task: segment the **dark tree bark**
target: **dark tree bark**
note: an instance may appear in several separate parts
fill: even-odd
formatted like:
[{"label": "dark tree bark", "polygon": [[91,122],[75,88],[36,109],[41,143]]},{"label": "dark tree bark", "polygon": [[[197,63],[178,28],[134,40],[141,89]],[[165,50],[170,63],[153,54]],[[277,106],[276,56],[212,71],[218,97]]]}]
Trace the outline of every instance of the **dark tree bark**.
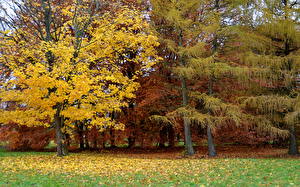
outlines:
[{"label": "dark tree bark", "polygon": [[175,132],[172,126],[169,126],[168,129],[168,139],[169,147],[172,147],[170,148],[174,147],[175,143]]},{"label": "dark tree bark", "polygon": [[[192,145],[191,130],[190,126],[190,122],[184,116],[184,126],[185,144],[186,154],[189,155],[193,155],[195,153]],[[182,78],[181,83],[182,81],[182,92],[183,102],[183,106],[187,106],[188,104],[188,98],[187,87],[185,78]]]},{"label": "dark tree bark", "polygon": [[[212,134],[211,129],[211,128],[208,124],[207,127],[207,134],[208,150],[208,155],[211,157],[213,157],[217,155],[217,154],[214,143]],[[208,87],[209,95],[212,95],[213,93],[213,81],[212,79],[214,78],[210,78]],[[211,113],[210,110],[209,113]]]},{"label": "dark tree bark", "polygon": [[289,130],[290,134],[289,147],[289,149],[288,154],[293,155],[299,155],[298,145],[297,144],[296,131],[294,126],[292,126]]},{"label": "dark tree bark", "polygon": [[213,157],[217,155],[213,140],[213,137],[211,131],[211,129],[208,125],[207,129],[207,133],[208,149],[208,155],[211,157]]},{"label": "dark tree bark", "polygon": [[78,130],[79,142],[79,146],[80,150],[84,150],[85,149],[84,144],[83,132],[83,128],[82,124],[79,124],[78,126]]},{"label": "dark tree bark", "polygon": [[[190,124],[189,120],[184,117],[183,115],[184,126],[185,144],[186,155],[192,155],[195,153],[192,144],[191,131]],[[181,82],[181,88],[182,100],[182,104],[184,107],[188,105],[188,91],[187,87],[186,78],[182,76],[181,78],[180,76]],[[182,47],[183,45],[183,40],[182,31],[180,31],[179,35],[179,39],[178,46]],[[183,57],[181,57],[183,56],[179,57],[179,62],[181,66],[186,66],[186,63]]]},{"label": "dark tree bark", "polygon": [[55,121],[56,135],[57,151],[57,155],[60,156],[66,156],[68,154],[67,149],[65,138],[65,136],[63,132],[62,131],[63,124],[64,120],[62,116],[60,116],[60,113],[58,108],[56,115],[55,116]]},{"label": "dark tree bark", "polygon": [[[212,131],[211,133],[211,128],[208,124],[207,126],[207,133],[208,151],[208,155],[211,157],[213,157],[217,155],[217,154],[214,143],[213,138]],[[218,37],[216,33],[214,33],[214,37],[212,41],[212,52],[214,55],[217,51],[219,45],[218,41]],[[213,85],[215,77],[212,74],[209,79],[208,86],[208,93],[211,97],[213,94]],[[220,5],[219,6],[220,1],[219,0],[215,0],[214,5],[214,7],[215,11],[219,11]],[[211,111],[207,111],[210,113],[211,113]]]}]

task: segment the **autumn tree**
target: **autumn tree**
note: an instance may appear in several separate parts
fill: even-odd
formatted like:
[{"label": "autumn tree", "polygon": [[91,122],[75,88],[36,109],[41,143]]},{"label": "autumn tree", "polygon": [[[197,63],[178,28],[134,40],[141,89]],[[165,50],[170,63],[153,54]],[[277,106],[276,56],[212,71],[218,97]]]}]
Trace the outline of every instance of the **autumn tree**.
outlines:
[{"label": "autumn tree", "polygon": [[263,126],[266,130],[284,137],[287,135],[285,130],[289,131],[289,154],[294,155],[299,154],[296,136],[296,129],[299,123],[299,91],[297,88],[296,80],[299,75],[300,62],[299,51],[300,42],[299,21],[299,2],[286,0],[279,1],[267,0],[256,1],[255,6],[260,13],[253,22],[255,23],[255,27],[243,27],[242,38],[248,37],[246,41],[242,39],[242,45],[241,60],[243,64],[250,68],[252,82],[260,86],[251,92],[258,94],[243,100],[244,107],[250,110],[256,115],[255,122]]},{"label": "autumn tree", "polygon": [[[16,42],[25,41],[23,42],[33,43],[41,41],[58,41],[61,37],[64,31],[62,29],[64,23],[72,18],[65,15],[63,9],[71,5],[71,1],[43,1],[32,1],[24,0],[18,1],[8,0],[1,4],[1,25],[3,30],[7,30],[7,33],[2,36],[6,36],[11,31],[15,32],[13,39]],[[48,63],[52,65],[52,60],[51,53],[47,52]],[[2,63],[2,65],[7,67],[7,63]],[[1,53],[5,54],[6,50]],[[15,102],[13,101],[5,101],[8,102]],[[52,11],[54,8],[55,12]],[[2,49],[5,50],[4,46]],[[5,79],[8,80],[9,78]]]},{"label": "autumn tree", "polygon": [[[83,1],[75,1],[62,12],[74,19],[65,22],[60,29],[64,31],[57,40],[51,40],[51,24],[45,27],[46,40],[23,40],[19,35],[31,36],[35,34],[19,27],[15,33],[13,29],[11,33],[3,32],[1,36],[1,44],[3,51],[1,55],[1,63],[7,65],[13,73],[13,79],[3,83],[1,91],[2,101],[13,101],[17,103],[15,110],[1,112],[1,123],[13,122],[29,126],[54,126],[56,130],[58,156],[67,155],[64,139],[64,132],[73,128],[77,121],[85,121],[88,126],[96,126],[100,130],[113,126],[118,129],[122,129],[123,125],[112,120],[107,114],[127,106],[125,98],[133,98],[138,85],[135,80],[139,74],[152,66],[157,58],[154,47],[157,46],[156,37],[147,31],[148,25],[137,12],[128,10],[125,6],[115,17],[108,14],[98,15],[91,20],[90,14],[76,14],[77,8],[84,8],[90,4],[77,4]],[[117,64],[121,63],[126,64],[128,60],[140,65],[134,76],[130,78],[124,75]],[[130,58],[125,54],[128,48],[138,52],[134,58]],[[53,11],[49,1],[46,5],[43,0],[39,5],[47,8],[43,10]],[[124,54],[121,62],[118,58],[120,54]],[[47,19],[48,15],[43,18]]]},{"label": "autumn tree", "polygon": [[[180,49],[183,50],[185,43],[188,39],[192,39],[195,35],[199,33],[199,27],[192,28],[194,23],[192,19],[189,19],[190,14],[192,17],[199,6],[199,1],[169,1],[171,2],[156,0],[152,0],[151,4],[153,8],[152,14],[152,18],[154,21],[154,25],[156,30],[159,34],[161,41],[166,44],[166,50],[171,51],[168,55],[172,55],[172,61],[169,66],[172,67],[181,66],[185,66],[186,60],[182,54],[180,54]],[[192,144],[190,123],[185,116],[184,118],[184,126],[185,148],[188,155],[194,155],[194,150]],[[183,76],[179,77],[181,84],[182,107],[186,107],[188,104],[188,94],[186,78]],[[193,34],[190,38],[186,38],[185,32],[189,32],[189,34]],[[198,33],[191,33],[194,31]],[[168,58],[167,56],[163,58]]]},{"label": "autumn tree", "polygon": [[239,124],[242,115],[238,107],[232,104],[227,103],[217,96],[214,92],[215,87],[220,84],[223,78],[236,76],[240,73],[238,68],[233,67],[231,62],[227,61],[222,58],[222,46],[224,46],[225,40],[229,38],[226,20],[235,19],[234,15],[227,15],[232,9],[238,6],[244,2],[235,2],[236,4],[225,3],[218,1],[213,2],[209,1],[186,1],[185,0],[168,2],[162,1],[152,1],[153,9],[153,21],[161,40],[165,47],[164,50],[169,52],[163,57],[166,59],[172,59],[168,66],[181,82],[182,107],[180,107],[168,114],[166,118],[159,117],[158,120],[163,120],[166,122],[171,119],[176,120],[179,115],[183,117],[185,132],[185,142],[187,154],[192,155],[194,152],[192,146],[190,125],[195,124],[207,129],[208,147],[210,156],[215,156],[216,152],[214,146],[212,134],[212,130],[223,124],[230,123]]}]

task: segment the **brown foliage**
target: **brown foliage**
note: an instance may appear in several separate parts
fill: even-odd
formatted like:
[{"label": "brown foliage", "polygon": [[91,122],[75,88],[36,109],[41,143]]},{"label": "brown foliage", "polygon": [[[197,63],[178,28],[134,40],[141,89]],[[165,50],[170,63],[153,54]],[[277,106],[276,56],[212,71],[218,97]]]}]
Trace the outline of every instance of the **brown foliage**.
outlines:
[{"label": "brown foliage", "polygon": [[12,124],[8,125],[4,125],[0,127],[0,141],[7,143],[6,148],[10,150],[41,150],[45,148],[50,142],[54,137],[54,133],[53,131],[43,127],[32,127],[20,126],[15,124]]}]

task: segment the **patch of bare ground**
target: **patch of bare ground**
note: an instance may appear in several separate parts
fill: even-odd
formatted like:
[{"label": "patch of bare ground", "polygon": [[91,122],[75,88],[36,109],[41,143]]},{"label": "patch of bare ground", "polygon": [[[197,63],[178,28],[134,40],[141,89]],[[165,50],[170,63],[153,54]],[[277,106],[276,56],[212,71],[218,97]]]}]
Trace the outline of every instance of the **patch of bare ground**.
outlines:
[{"label": "patch of bare ground", "polygon": [[[130,149],[122,148],[104,149],[98,150],[95,151],[104,154],[114,154],[119,157],[143,158],[164,159],[170,159],[193,158],[209,158],[207,154],[207,147],[203,146],[195,147],[196,154],[192,156],[186,156],[184,153],[184,147],[164,148],[159,149],[149,148],[150,149],[134,148]],[[300,156],[292,156],[287,154],[287,149],[283,148],[274,148],[269,146],[265,147],[238,146],[217,146],[217,156],[212,158],[259,158],[263,159],[274,158],[300,159]]]}]

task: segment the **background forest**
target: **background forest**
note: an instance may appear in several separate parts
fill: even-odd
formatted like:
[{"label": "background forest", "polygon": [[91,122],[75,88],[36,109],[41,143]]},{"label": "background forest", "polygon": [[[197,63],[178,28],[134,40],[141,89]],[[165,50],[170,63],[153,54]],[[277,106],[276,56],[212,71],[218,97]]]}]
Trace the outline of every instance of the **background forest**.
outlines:
[{"label": "background forest", "polygon": [[109,0],[7,0],[2,2],[0,16],[0,76],[1,80],[0,93],[1,104],[0,123],[0,146],[12,150],[41,150],[56,145],[58,156],[68,155],[68,150],[95,150],[118,147],[126,147],[159,148],[185,146],[185,154],[194,155],[196,146],[207,146],[208,156],[217,156],[218,146],[227,144],[257,146],[269,145],[288,148],[288,153],[292,155],[299,154],[298,146],[300,131],[300,0]]}]

